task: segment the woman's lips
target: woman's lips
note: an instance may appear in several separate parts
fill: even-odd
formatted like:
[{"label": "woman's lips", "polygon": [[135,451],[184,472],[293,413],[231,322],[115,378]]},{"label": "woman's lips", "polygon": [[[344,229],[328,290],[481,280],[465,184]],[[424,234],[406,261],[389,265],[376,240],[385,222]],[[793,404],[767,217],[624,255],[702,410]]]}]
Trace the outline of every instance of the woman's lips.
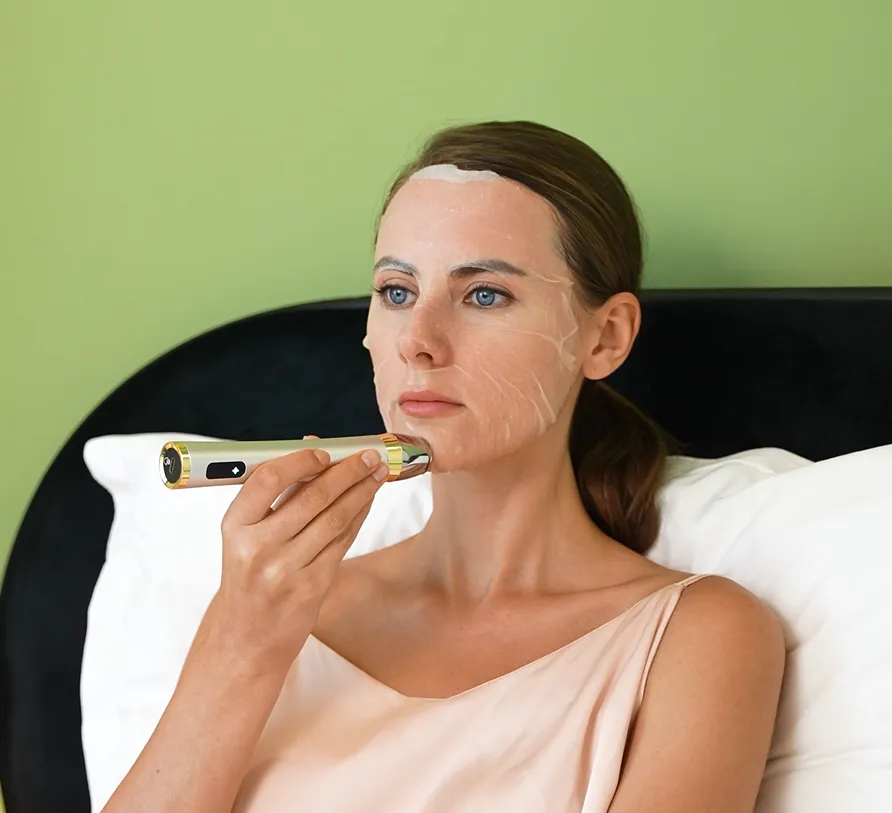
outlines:
[{"label": "woman's lips", "polygon": [[451,402],[406,400],[400,403],[399,406],[403,413],[412,417],[438,417],[452,414],[462,408],[462,406]]},{"label": "woman's lips", "polygon": [[462,405],[452,400],[447,396],[428,390],[404,392],[399,399],[399,406],[405,415],[416,417],[438,417],[452,414],[461,409]]}]

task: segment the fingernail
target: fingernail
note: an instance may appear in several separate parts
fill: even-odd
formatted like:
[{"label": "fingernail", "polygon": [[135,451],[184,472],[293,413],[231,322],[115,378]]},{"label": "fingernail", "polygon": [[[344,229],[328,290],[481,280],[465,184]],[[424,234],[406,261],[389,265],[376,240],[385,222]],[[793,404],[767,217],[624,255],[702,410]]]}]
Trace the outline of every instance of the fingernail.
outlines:
[{"label": "fingernail", "polygon": [[316,449],[314,453],[320,464],[324,465],[330,463],[330,457],[329,453],[320,449]]},{"label": "fingernail", "polygon": [[387,465],[382,463],[378,468],[376,468],[372,475],[376,481],[381,482],[387,478],[389,474],[389,469]]},{"label": "fingernail", "polygon": [[381,461],[380,455],[376,452],[371,450],[368,450],[362,453],[362,459],[370,469],[378,465]]}]

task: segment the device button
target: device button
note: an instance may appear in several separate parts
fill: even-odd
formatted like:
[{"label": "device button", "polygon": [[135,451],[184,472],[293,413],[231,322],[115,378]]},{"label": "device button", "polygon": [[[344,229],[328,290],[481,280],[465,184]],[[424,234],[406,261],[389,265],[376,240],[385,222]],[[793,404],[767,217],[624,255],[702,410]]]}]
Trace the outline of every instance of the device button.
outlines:
[{"label": "device button", "polygon": [[246,471],[246,466],[244,462],[240,461],[221,461],[208,464],[206,471],[206,477],[208,480],[231,479],[237,479],[243,476]]}]

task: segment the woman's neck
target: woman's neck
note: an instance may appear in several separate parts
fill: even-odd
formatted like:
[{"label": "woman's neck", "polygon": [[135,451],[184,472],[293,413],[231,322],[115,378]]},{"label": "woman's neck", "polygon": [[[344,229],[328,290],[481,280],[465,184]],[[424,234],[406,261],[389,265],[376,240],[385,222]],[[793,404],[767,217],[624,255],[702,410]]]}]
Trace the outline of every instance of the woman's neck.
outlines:
[{"label": "woman's neck", "polygon": [[424,531],[414,540],[427,585],[446,594],[450,600],[463,605],[477,605],[499,596],[584,589],[599,559],[618,544],[600,531],[588,517],[578,492],[568,453],[551,439],[543,437],[532,447],[474,470],[432,476],[434,510]]}]

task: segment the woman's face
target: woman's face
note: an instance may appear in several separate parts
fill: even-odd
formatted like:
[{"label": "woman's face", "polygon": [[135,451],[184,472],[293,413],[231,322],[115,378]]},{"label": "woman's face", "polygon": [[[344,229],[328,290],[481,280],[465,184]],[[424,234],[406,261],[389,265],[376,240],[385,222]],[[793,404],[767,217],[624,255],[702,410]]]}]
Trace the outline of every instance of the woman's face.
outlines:
[{"label": "woman's face", "polygon": [[[558,252],[556,217],[548,203],[525,186],[489,173],[468,173],[447,166],[416,174],[397,192],[382,219],[376,244],[373,298],[368,317],[366,345],[373,361],[378,404],[388,430],[424,437],[434,448],[434,471],[467,470],[520,449],[571,414],[582,378],[585,313],[574,296],[572,274]],[[438,396],[454,403],[418,401]]]}]

